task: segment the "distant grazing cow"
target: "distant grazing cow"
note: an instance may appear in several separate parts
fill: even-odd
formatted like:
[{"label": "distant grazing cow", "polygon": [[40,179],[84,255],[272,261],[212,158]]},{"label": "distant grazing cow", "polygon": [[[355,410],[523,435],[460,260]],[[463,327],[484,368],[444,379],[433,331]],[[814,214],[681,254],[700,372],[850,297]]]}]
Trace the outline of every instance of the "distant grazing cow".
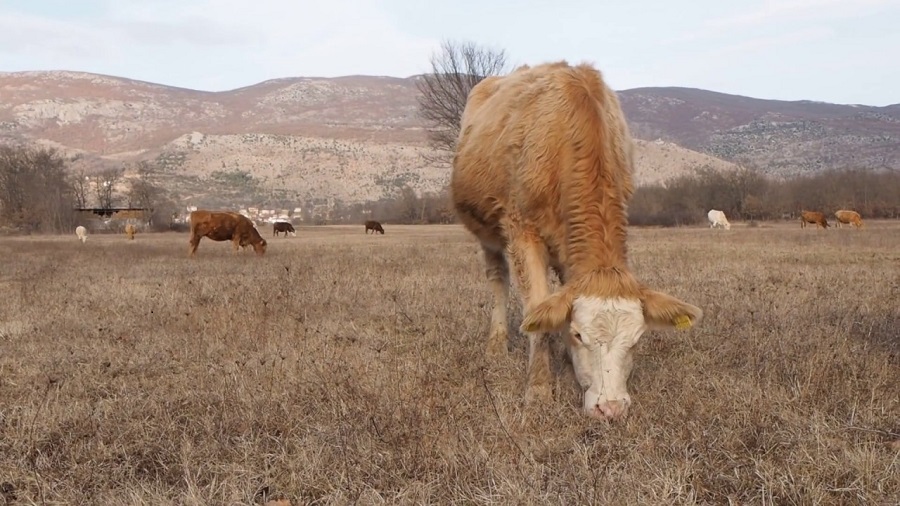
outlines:
[{"label": "distant grazing cow", "polygon": [[820,212],[812,211],[801,211],[800,221],[801,223],[801,228],[805,228],[808,223],[817,225],[817,228],[820,227],[824,229],[828,228],[829,225],[824,214]]},{"label": "distant grazing cow", "polygon": [[373,233],[380,232],[383,236],[384,230],[382,226],[378,221],[369,220],[365,222],[365,231],[367,235],[370,229]]},{"label": "distant grazing cow", "polygon": [[127,224],[125,228],[125,233],[129,240],[133,240],[135,235],[137,231],[137,228],[132,224]]},{"label": "distant grazing cow", "polygon": [[714,228],[718,226],[723,226],[726,230],[730,230],[730,225],[723,211],[715,210],[713,209],[708,212],[708,219],[710,223],[710,228]]},{"label": "distant grazing cow", "polygon": [[291,236],[295,236],[295,229],[291,223],[283,222],[275,222],[273,225],[273,232],[276,237],[279,233],[283,232],[285,238],[289,233]]},{"label": "distant grazing cow", "polygon": [[[552,385],[548,332],[563,331],[576,376],[583,389],[583,411],[590,416],[613,419],[625,416],[631,401],[627,386],[632,364],[632,349],[647,329],[687,328],[701,320],[702,309],[646,287],[632,274],[626,255],[627,202],[633,194],[634,147],[617,95],[604,82],[600,73],[588,64],[573,66],[560,62],[533,67],[523,66],[506,76],[485,78],[470,91],[463,115],[450,183],[454,208],[461,222],[480,242],[486,264],[486,276],[494,298],[487,349],[489,353],[506,352],[508,342],[507,313],[510,263],[522,298],[524,317],[521,326],[529,341],[526,399],[549,400]],[[562,287],[551,294],[547,271],[551,268],[561,275]]]},{"label": "distant grazing cow", "polygon": [[194,257],[201,238],[206,237],[215,241],[221,241],[232,240],[234,251],[238,252],[241,247],[252,245],[257,255],[263,255],[267,249],[267,244],[249,218],[234,212],[219,212],[202,210],[192,211],[190,218],[191,230],[189,256]]},{"label": "distant grazing cow", "polygon": [[863,228],[863,225],[860,214],[858,212],[850,210],[839,210],[835,212],[838,228],[842,228],[842,224],[849,224],[859,229]]},{"label": "distant grazing cow", "polygon": [[85,243],[87,239],[87,234],[88,236],[87,229],[83,226],[78,226],[75,230],[76,235],[79,240],[83,243]]}]

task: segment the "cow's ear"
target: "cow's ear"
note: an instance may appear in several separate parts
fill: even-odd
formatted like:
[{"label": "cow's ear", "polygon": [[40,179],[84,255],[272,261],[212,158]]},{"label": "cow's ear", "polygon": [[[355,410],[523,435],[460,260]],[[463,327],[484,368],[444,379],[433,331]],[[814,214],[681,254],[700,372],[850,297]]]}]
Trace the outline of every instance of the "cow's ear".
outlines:
[{"label": "cow's ear", "polygon": [[573,299],[568,290],[561,290],[552,295],[529,311],[521,324],[520,329],[525,332],[551,332],[559,330],[564,327],[571,316],[573,303]]},{"label": "cow's ear", "polygon": [[647,289],[641,291],[641,298],[645,322],[649,328],[659,330],[674,329],[683,330],[695,325],[702,319],[703,313],[701,309],[664,293]]}]

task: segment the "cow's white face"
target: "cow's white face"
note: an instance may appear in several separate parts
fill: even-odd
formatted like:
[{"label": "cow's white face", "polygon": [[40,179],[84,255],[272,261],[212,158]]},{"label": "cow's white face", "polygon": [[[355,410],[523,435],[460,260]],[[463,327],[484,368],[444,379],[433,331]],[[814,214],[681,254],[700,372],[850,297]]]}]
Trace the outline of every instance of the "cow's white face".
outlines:
[{"label": "cow's white face", "polygon": [[603,418],[619,418],[625,415],[631,402],[626,386],[632,363],[632,349],[646,330],[688,329],[702,320],[703,310],[664,293],[641,287],[635,297],[586,295],[577,295],[566,289],[558,291],[533,308],[526,314],[520,327],[524,332],[545,332],[568,331],[567,343],[578,380],[584,390],[583,408],[587,415]]},{"label": "cow's white face", "polygon": [[570,354],[578,381],[584,390],[583,407],[585,413],[594,417],[615,419],[625,415],[631,402],[626,385],[632,364],[632,349],[647,328],[640,301],[635,299],[580,296],[573,300],[568,342]]}]

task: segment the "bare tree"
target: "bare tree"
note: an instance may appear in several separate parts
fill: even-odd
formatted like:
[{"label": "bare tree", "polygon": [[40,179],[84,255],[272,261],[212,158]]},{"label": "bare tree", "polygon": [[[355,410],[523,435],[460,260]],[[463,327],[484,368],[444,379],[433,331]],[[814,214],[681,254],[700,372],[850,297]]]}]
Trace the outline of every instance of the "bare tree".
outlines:
[{"label": "bare tree", "polygon": [[79,208],[86,208],[87,206],[90,183],[89,178],[83,169],[80,169],[70,174],[70,185],[75,204]]},{"label": "bare tree", "polygon": [[3,146],[0,149],[0,225],[7,225],[24,232],[43,231],[60,231],[68,229],[72,223],[72,195],[66,181],[65,160],[53,149],[42,148]]},{"label": "bare tree", "polygon": [[410,185],[404,185],[400,190],[400,194],[394,202],[395,207],[394,214],[395,218],[401,223],[408,224],[415,223],[420,220],[421,212],[421,202],[415,190]]},{"label": "bare tree", "polygon": [[139,207],[144,209],[144,221],[149,224],[152,224],[152,217],[155,212],[158,198],[161,193],[161,189],[154,183],[155,171],[154,167],[145,161],[141,161],[136,166],[137,177],[130,180],[128,192],[126,196],[129,202],[129,207]]},{"label": "bare tree", "polygon": [[421,77],[416,86],[420,93],[418,100],[420,117],[428,123],[428,135],[430,143],[439,153],[435,161],[447,161],[454,150],[459,132],[461,116],[466,104],[469,92],[477,83],[489,76],[500,75],[506,72],[507,58],[505,51],[482,47],[472,42],[460,42],[444,41],[441,45],[441,49],[431,56],[431,72]]},{"label": "bare tree", "polygon": [[115,185],[121,180],[124,169],[105,169],[98,173],[92,178],[99,209],[112,209],[115,196]]}]

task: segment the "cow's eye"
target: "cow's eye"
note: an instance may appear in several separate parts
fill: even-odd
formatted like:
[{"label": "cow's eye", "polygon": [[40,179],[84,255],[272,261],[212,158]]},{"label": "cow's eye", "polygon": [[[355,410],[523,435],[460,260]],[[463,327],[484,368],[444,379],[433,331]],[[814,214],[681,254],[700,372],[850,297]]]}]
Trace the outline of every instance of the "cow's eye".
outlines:
[{"label": "cow's eye", "polygon": [[574,338],[580,342],[583,342],[580,332],[573,332],[572,335]]}]

